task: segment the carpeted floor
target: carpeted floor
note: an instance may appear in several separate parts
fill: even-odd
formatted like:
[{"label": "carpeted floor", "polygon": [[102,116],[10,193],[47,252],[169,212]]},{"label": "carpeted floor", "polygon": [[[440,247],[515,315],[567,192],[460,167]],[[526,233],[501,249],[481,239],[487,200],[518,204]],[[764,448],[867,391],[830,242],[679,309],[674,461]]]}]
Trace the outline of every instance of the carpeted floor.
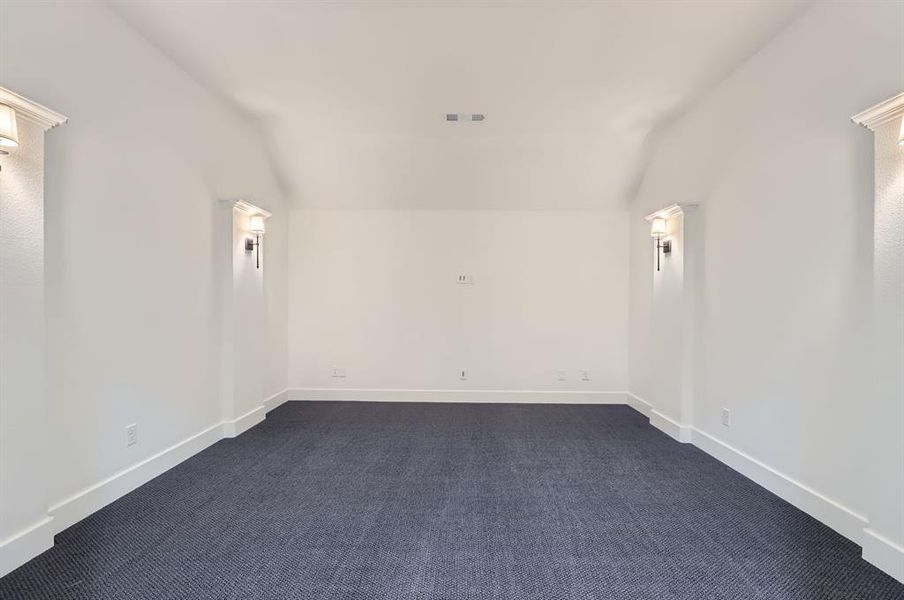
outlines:
[{"label": "carpeted floor", "polygon": [[903,599],[904,587],[860,559],[857,546],[695,448],[672,441],[630,408],[615,406],[329,403],[293,403],[272,411],[265,422],[237,438],[217,444],[57,536],[54,548],[0,581],[0,599],[294,599],[381,600],[536,599],[540,600]]}]

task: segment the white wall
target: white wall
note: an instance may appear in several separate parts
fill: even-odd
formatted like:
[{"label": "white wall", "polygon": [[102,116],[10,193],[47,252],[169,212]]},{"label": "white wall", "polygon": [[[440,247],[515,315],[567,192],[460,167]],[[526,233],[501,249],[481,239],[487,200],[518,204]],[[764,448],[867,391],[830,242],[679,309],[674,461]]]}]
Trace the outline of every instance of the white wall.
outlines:
[{"label": "white wall", "polygon": [[[582,211],[433,211],[301,210],[291,212],[289,388],[427,389],[625,391],[627,366],[627,245],[626,214]],[[455,278],[460,272],[474,276],[474,285],[458,285]],[[330,377],[334,365],[346,368],[345,379]],[[590,370],[591,381],[579,381],[578,370]],[[567,381],[557,381],[556,369],[566,369]],[[468,381],[459,381],[458,370],[469,369]]]},{"label": "white wall", "polygon": [[[869,453],[866,458],[871,466],[867,473],[871,493],[867,509],[870,519],[868,535],[864,541],[864,557],[904,581],[904,253],[902,249],[902,233],[904,229],[904,149],[896,143],[903,127],[902,116],[875,128],[875,157],[874,260],[873,271],[874,283],[873,314],[874,332],[870,394],[871,416]],[[898,548],[891,546],[889,542],[896,543]]]},{"label": "white wall", "polygon": [[[631,391],[676,419],[673,389],[657,388],[659,371],[670,369],[669,357],[656,354],[662,341],[652,326],[655,316],[650,229],[642,215],[675,202],[700,203],[702,266],[697,324],[698,349],[692,426],[809,487],[855,514],[870,517],[871,498],[889,491],[869,486],[865,473],[874,468],[902,470],[900,454],[879,465],[867,459],[875,422],[894,416],[875,410],[870,390],[870,338],[873,196],[871,139],[849,121],[851,115],[901,90],[901,29],[904,7],[899,3],[858,2],[818,4],[709,93],[661,135],[633,207],[631,223]],[[720,424],[721,408],[731,409],[731,427]]]},{"label": "white wall", "polygon": [[[47,416],[45,362],[45,317],[43,191],[44,129],[35,124],[20,118],[19,133],[20,148],[7,156],[0,156],[0,238],[4,242],[0,254],[0,545],[15,544],[18,548],[0,552],[0,577],[14,566],[13,555],[30,557],[47,548],[50,542],[50,532],[41,525],[46,521],[47,482],[45,478],[47,459],[44,441],[34,433],[45,425]],[[11,541],[20,531],[34,527],[36,532],[31,540]]]},{"label": "white wall", "polygon": [[[282,260],[274,260],[272,265],[266,261],[264,247],[270,237],[277,243],[285,240],[284,232],[260,236],[260,262],[256,250],[248,252],[245,246],[246,239],[256,239],[250,232],[250,216],[256,209],[241,209],[228,206],[224,208],[224,226],[232,232],[227,239],[227,253],[231,275],[222,292],[225,300],[224,329],[221,350],[223,354],[222,371],[224,389],[221,396],[224,419],[229,420],[239,419],[254,410],[262,413],[252,421],[263,415],[261,400],[285,390],[285,378],[278,379],[278,387],[273,387],[274,380],[270,375],[273,346],[283,351],[277,362],[285,372],[287,350],[283,344],[274,344],[273,341],[285,341],[287,322],[284,317],[285,309],[280,312],[283,318],[274,324],[266,300],[268,279],[275,275],[281,281],[280,289],[285,290],[285,254],[275,255]],[[279,337],[271,338],[268,334],[268,327],[281,326]],[[285,226],[286,218],[277,221]],[[277,267],[276,273],[271,273],[271,267]],[[281,304],[285,306],[285,296]]]},{"label": "white wall", "polygon": [[631,346],[635,347],[637,339],[650,340],[642,352],[634,352],[635,363],[631,364],[632,386],[631,391],[643,398],[656,398],[658,411],[680,421],[682,416],[681,396],[682,382],[682,370],[681,349],[683,342],[682,312],[684,284],[683,253],[683,219],[680,214],[668,219],[668,240],[671,244],[671,253],[662,252],[659,259],[660,271],[656,270],[655,240],[648,235],[633,240],[634,245],[640,244],[643,248],[633,248],[635,255],[647,259],[642,268],[635,269],[631,274],[636,278],[639,274],[644,279],[648,279],[650,284],[643,296],[636,295],[631,298],[631,310],[635,313],[642,308],[646,318],[636,324],[639,330],[631,332]]},{"label": "white wall", "polygon": [[[47,144],[46,203],[47,251],[49,432],[45,439],[52,462],[47,479],[53,505],[221,421],[222,283],[233,274],[225,249],[233,231],[220,225],[218,198],[245,198],[272,210],[266,253],[265,299],[267,323],[260,331],[267,369],[262,396],[285,389],[285,305],[286,219],[281,196],[258,138],[246,123],[105,8],[92,3],[36,3],[4,1],[0,29],[0,73],[3,85],[67,114],[71,122]],[[126,448],[125,425],[138,423],[138,444]]]}]

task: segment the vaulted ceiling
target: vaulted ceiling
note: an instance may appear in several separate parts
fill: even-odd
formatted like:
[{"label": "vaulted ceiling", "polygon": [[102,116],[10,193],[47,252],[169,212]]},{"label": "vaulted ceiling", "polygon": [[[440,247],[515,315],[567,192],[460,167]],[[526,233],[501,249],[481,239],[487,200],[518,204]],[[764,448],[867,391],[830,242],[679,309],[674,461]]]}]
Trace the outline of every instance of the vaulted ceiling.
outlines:
[{"label": "vaulted ceiling", "polygon": [[[202,83],[249,115],[260,128],[287,193],[297,206],[327,208],[603,208],[619,206],[629,200],[642,171],[648,137],[709,86],[723,78],[805,8],[805,3],[765,0],[543,2],[271,1],[244,2],[111,0],[112,8]],[[483,122],[446,122],[445,113],[485,113]]]}]

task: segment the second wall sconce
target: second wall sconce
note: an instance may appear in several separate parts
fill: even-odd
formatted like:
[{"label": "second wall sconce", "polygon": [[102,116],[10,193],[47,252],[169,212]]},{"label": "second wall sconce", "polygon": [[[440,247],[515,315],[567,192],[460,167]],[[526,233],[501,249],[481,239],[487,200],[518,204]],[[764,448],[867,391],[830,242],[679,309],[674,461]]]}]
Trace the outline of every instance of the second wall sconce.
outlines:
[{"label": "second wall sconce", "polygon": [[264,216],[260,215],[254,215],[250,217],[250,231],[256,236],[252,239],[250,238],[246,238],[245,243],[245,250],[249,252],[256,251],[256,268],[260,269],[260,240],[265,231]]},{"label": "second wall sconce", "polygon": [[[4,104],[0,104],[0,148],[11,148],[19,146],[18,138],[16,112],[13,108]],[[0,152],[6,154],[6,150],[0,150]]]},{"label": "second wall sconce", "polygon": [[4,104],[0,104],[0,155],[8,155],[9,153],[5,148],[14,148],[18,146],[18,138],[16,112],[13,108]]},{"label": "second wall sconce", "polygon": [[660,217],[656,217],[651,220],[651,236],[655,239],[657,256],[657,271],[660,271],[660,258],[663,253],[667,255],[671,253],[671,240],[662,241],[662,238],[667,235],[667,219]]}]

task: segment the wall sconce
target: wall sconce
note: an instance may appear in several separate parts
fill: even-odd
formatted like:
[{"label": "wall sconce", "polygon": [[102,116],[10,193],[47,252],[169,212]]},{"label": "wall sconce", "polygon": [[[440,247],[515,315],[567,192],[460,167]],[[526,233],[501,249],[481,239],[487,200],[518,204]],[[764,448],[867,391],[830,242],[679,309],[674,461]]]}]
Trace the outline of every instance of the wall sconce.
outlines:
[{"label": "wall sconce", "polygon": [[260,237],[265,233],[264,217],[261,215],[254,215],[250,217],[250,231],[255,234],[255,239],[246,238],[245,243],[245,250],[249,252],[256,251],[256,268],[260,269]]},{"label": "wall sconce", "polygon": [[667,219],[660,217],[652,218],[651,225],[651,236],[656,240],[657,262],[657,271],[660,271],[660,258],[661,254],[670,254],[671,250],[671,241],[667,240],[663,242],[662,239],[667,233]]},{"label": "wall sconce", "polygon": [[4,104],[0,104],[0,154],[5,155],[9,153],[3,148],[13,148],[19,146],[18,139],[16,113],[13,108]]}]

